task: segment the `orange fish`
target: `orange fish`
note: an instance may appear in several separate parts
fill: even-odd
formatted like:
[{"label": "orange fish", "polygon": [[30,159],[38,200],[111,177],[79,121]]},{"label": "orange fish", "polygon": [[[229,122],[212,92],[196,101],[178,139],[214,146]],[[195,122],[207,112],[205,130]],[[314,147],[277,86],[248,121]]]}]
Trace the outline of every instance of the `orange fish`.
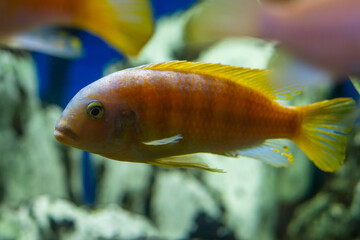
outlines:
[{"label": "orange fish", "polygon": [[[18,44],[28,46],[32,49],[42,50],[35,38],[42,38],[43,33],[47,35],[51,32],[56,34],[56,37],[49,37],[40,43],[45,46],[45,51],[59,55],[59,48],[66,52],[68,48],[72,49],[76,52],[80,45],[77,39],[66,36],[62,37],[63,31],[57,34],[56,31],[49,31],[49,27],[59,26],[81,28],[99,36],[119,50],[128,55],[136,55],[151,36],[153,31],[153,25],[151,13],[151,8],[148,0],[117,0],[113,1],[107,0],[51,0],[47,1],[43,0],[2,0],[0,3],[0,38],[3,42],[18,45]],[[35,34],[30,37],[26,35],[19,38],[18,35],[32,30],[36,30]],[[37,29],[46,27],[44,32],[38,30]]]},{"label": "orange fish", "polygon": [[170,167],[189,167],[215,171],[222,171],[210,167],[194,153],[210,153],[231,156],[241,155],[256,158],[276,166],[288,166],[294,159],[283,139],[289,139],[295,142],[318,167],[325,171],[334,171],[340,168],[345,157],[346,135],[351,129],[353,121],[343,120],[356,106],[351,98],[338,98],[298,107],[283,106],[274,100],[281,99],[289,99],[300,92],[299,88],[292,86],[279,86],[269,80],[267,70],[249,69],[215,64],[176,61],[166,63],[154,64],[123,70],[109,75],[87,86],[77,93],[67,106],[60,118],[56,123],[54,135],[58,141],[64,144],[120,161],[138,162]]}]

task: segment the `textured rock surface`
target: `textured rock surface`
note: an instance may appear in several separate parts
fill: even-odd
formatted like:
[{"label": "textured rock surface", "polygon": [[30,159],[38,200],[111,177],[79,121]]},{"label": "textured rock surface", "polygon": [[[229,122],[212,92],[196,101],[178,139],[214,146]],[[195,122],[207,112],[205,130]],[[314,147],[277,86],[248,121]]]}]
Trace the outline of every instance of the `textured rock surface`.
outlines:
[{"label": "textured rock surface", "polygon": [[150,187],[153,175],[153,167],[149,165],[114,161],[100,157],[101,156],[92,155],[95,162],[101,162],[104,166],[104,173],[99,186],[98,204],[103,205],[111,203],[117,203],[130,210],[135,213],[144,214],[147,212],[146,205],[147,198],[151,193]]},{"label": "textured rock surface", "polygon": [[47,197],[38,197],[33,201],[18,208],[2,208],[0,214],[0,239],[19,239],[27,240],[50,239],[107,239],[134,239],[155,237],[159,236],[156,230],[146,219],[141,216],[130,213],[115,205],[109,205],[103,209],[92,210],[79,207],[67,201],[58,199],[54,199]]},{"label": "textured rock surface", "polygon": [[216,44],[207,50],[200,53],[200,54],[196,61],[202,62],[206,62],[228,64],[234,66],[238,66],[250,68],[255,68],[262,69],[267,68],[270,60],[274,52],[275,43],[267,42],[259,39],[247,38],[241,38],[239,39],[226,39]]},{"label": "textured rock surface", "polygon": [[242,158],[232,159],[218,158],[223,166],[227,170],[227,174],[220,174],[204,173],[203,178],[206,186],[217,200],[219,205],[223,207],[223,211],[222,216],[224,224],[233,231],[238,239],[268,239],[273,237],[274,223],[277,217],[276,195],[273,194],[276,188],[276,169],[253,159]]},{"label": "textured rock surface", "polygon": [[35,75],[35,66],[29,54],[16,54],[3,50],[0,53],[0,102],[7,104],[2,104],[0,122],[0,161],[1,193],[2,201],[14,203],[31,198],[40,194],[48,194],[54,196],[63,197],[67,196],[67,190],[65,184],[65,174],[60,145],[58,145],[53,137],[53,129],[55,120],[62,110],[55,106],[43,108],[37,96],[37,81]]},{"label": "textured rock surface", "polygon": [[216,203],[209,193],[207,188],[190,172],[180,171],[167,171],[161,170],[157,172],[153,190],[153,198],[151,204],[151,213],[157,226],[164,237],[170,239],[177,239],[186,237],[193,229],[197,227],[194,221],[198,214],[202,213],[213,218],[217,218],[219,215],[219,210]]}]

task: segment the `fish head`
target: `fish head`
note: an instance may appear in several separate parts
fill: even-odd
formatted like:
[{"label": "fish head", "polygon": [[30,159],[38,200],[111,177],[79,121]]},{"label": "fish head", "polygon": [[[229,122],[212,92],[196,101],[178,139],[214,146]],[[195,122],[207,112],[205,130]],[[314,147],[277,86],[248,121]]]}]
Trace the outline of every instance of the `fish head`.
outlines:
[{"label": "fish head", "polygon": [[114,96],[115,90],[106,84],[104,80],[98,80],[79,91],[68,104],[64,110],[61,116],[56,122],[54,134],[55,138],[62,144],[98,154],[114,154],[125,149],[129,144],[131,137],[130,137],[133,127],[135,113],[129,109],[124,101]]}]

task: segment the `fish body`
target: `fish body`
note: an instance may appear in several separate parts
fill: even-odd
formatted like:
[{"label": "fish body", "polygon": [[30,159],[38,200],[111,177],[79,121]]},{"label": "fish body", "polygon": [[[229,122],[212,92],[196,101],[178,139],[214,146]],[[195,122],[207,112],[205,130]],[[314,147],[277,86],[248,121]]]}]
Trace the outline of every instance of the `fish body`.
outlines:
[{"label": "fish body", "polygon": [[126,79],[126,87],[121,86],[121,94],[117,95],[122,99],[128,99],[128,105],[135,112],[139,119],[138,130],[139,137],[141,142],[146,142],[156,139],[162,139],[181,134],[183,139],[178,144],[176,148],[184,153],[201,152],[208,152],[225,153],[231,150],[242,148],[260,143],[269,138],[288,138],[293,136],[301,117],[294,109],[283,106],[274,101],[270,100],[260,92],[223,79],[191,73],[164,71],[149,71],[157,77],[148,78],[149,70],[128,70],[129,77],[124,74],[121,78]]},{"label": "fish body", "polygon": [[250,0],[226,0],[222,1],[208,0],[198,7],[187,25],[186,34],[188,42],[197,45],[212,42],[225,37],[239,37],[248,36],[276,40],[286,49],[304,60],[326,69],[332,73],[339,74],[348,74],[359,75],[360,49],[360,14],[360,2],[356,0],[343,1],[331,0],[299,1],[299,0],[283,2],[265,1],[261,2]]},{"label": "fish body", "polygon": [[[55,137],[62,143],[114,159],[124,161],[141,162],[170,167],[194,167],[211,170],[207,165],[192,158],[194,153],[210,153],[233,156],[240,155],[258,158],[277,166],[284,166],[292,162],[293,158],[286,145],[276,143],[277,139],[291,139],[306,150],[316,137],[312,131],[316,132],[316,127],[324,128],[319,133],[320,137],[329,135],[323,147],[328,153],[329,163],[323,163],[321,159],[311,159],[324,170],[333,171],[340,167],[344,157],[346,137],[343,136],[352,128],[347,125],[342,127],[339,119],[351,111],[355,102],[350,99],[337,99],[301,107],[292,107],[279,104],[276,100],[290,98],[300,92],[298,88],[275,88],[267,78],[267,71],[233,67],[216,64],[181,62],[175,62],[151,65],[119,71],[97,81],[84,88],[73,98],[56,124]],[[100,107],[94,112],[104,114],[98,119],[91,119],[92,105]],[[332,161],[330,157],[335,157],[337,161]],[[328,145],[333,149],[327,150]]]},{"label": "fish body", "polygon": [[[5,0],[0,2],[0,38],[3,43],[12,43],[12,42],[24,44],[26,48],[33,49],[36,43],[33,39],[34,37],[41,38],[38,28],[47,28],[44,32],[49,33],[49,27],[68,27],[84,29],[100,37],[122,52],[128,55],[136,55],[151,36],[153,31],[153,25],[150,5],[147,0],[135,0],[131,1],[125,0],[114,1],[106,0],[79,0],[75,1],[69,0],[54,0],[50,1],[38,0]],[[58,55],[59,49],[63,49],[67,51],[69,47],[75,49],[79,48],[79,44],[68,44],[46,44],[47,47],[52,46],[55,50],[44,50],[51,54]],[[36,30],[35,36],[32,36],[31,41],[23,37],[18,40],[18,36],[25,33]],[[68,41],[74,41],[74,39],[67,37]],[[60,33],[55,36],[61,37]],[[55,41],[60,43],[62,41]]]}]

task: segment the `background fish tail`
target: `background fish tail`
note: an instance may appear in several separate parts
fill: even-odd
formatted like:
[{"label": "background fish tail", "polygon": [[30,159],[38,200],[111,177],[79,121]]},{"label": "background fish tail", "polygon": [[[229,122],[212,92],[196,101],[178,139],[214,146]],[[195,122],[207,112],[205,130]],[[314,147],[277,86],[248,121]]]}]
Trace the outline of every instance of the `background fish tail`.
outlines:
[{"label": "background fish tail", "polygon": [[314,162],[317,167],[324,171],[328,171],[332,172],[340,168],[345,157],[345,153],[347,141],[347,134],[350,132],[355,119],[353,118],[351,114],[355,107],[355,102],[349,98],[338,98],[336,99],[323,101],[298,108],[303,112],[303,119],[301,128],[299,134],[292,140],[303,150],[310,160]]},{"label": "background fish tail", "polygon": [[153,31],[153,24],[150,4],[148,0],[112,0],[82,0],[82,5],[77,8],[73,24],[80,28],[83,28],[101,37],[116,48],[126,54],[131,55],[136,55],[151,36]]}]

